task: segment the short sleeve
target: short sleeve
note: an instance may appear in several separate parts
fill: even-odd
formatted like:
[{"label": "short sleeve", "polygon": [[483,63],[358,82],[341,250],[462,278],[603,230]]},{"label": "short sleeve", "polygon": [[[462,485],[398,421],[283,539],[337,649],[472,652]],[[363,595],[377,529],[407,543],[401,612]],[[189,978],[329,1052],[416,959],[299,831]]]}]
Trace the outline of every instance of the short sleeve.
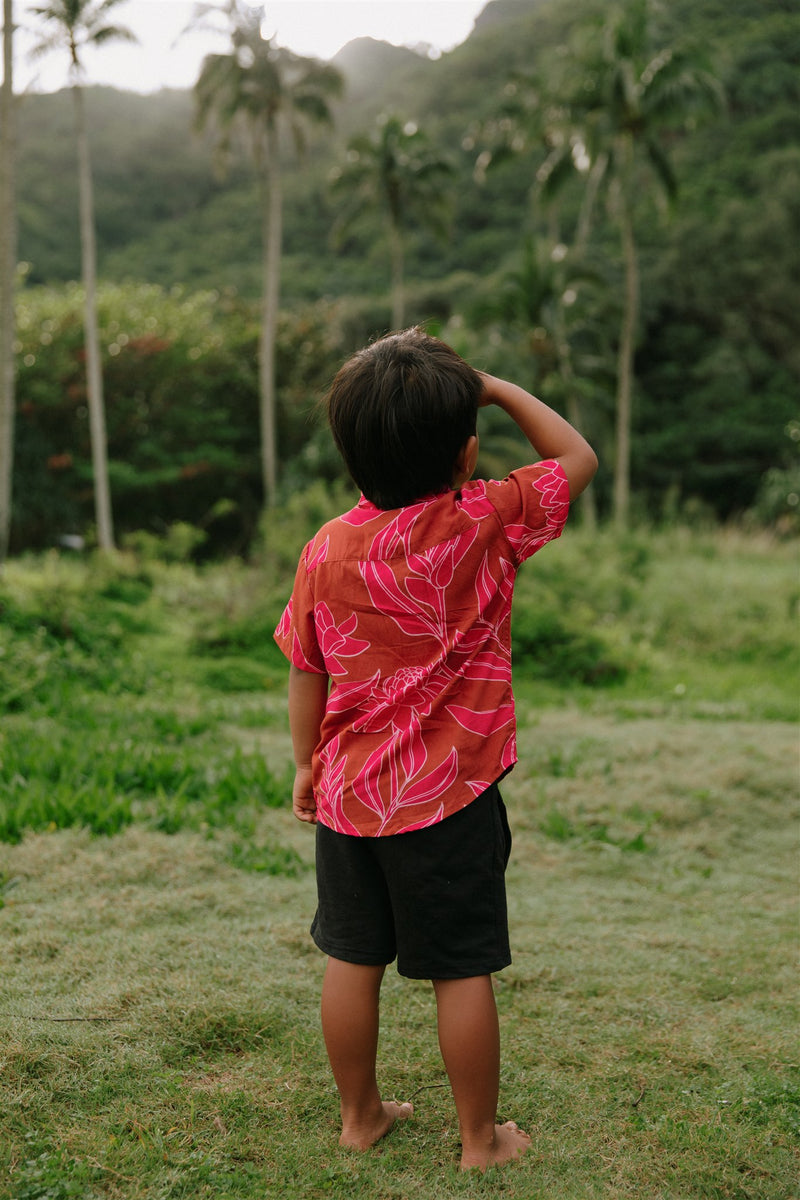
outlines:
[{"label": "short sleeve", "polygon": [[326,670],[321,650],[318,643],[314,620],[314,602],[308,563],[310,544],[308,544],[301,555],[291,596],[274,634],[275,641],[286,657],[298,669],[314,673],[325,674]]},{"label": "short sleeve", "polygon": [[561,536],[569,511],[569,483],[561,465],[555,460],[545,460],[512,472],[504,481],[489,481],[485,484],[486,496],[499,516],[518,563],[522,563],[550,541]]}]

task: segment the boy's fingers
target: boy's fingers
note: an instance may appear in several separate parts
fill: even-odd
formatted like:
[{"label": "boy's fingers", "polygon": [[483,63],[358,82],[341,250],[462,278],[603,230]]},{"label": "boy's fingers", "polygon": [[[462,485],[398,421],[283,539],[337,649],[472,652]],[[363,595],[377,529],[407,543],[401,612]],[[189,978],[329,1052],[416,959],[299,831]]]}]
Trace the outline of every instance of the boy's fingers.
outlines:
[{"label": "boy's fingers", "polygon": [[316,811],[316,804],[312,801],[305,801],[296,799],[293,803],[293,810],[294,814],[299,820],[310,823],[316,823],[317,818]]}]

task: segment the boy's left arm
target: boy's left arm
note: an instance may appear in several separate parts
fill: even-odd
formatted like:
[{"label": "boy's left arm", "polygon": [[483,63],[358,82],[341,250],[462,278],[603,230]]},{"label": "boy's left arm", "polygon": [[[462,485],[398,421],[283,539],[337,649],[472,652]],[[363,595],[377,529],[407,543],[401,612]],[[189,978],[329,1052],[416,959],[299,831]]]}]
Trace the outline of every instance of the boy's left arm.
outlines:
[{"label": "boy's left arm", "polygon": [[289,689],[289,719],[296,770],[293,791],[293,813],[299,820],[313,824],[317,822],[316,806],[312,784],[312,757],[320,737],[320,730],[326,707],[329,685],[329,675],[300,670],[292,664],[290,668]]}]

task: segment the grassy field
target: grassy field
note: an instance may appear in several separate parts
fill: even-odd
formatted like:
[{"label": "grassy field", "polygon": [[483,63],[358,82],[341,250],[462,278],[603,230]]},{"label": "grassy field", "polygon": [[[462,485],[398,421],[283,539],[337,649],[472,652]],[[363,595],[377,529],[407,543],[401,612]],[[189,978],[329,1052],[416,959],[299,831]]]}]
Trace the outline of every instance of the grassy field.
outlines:
[{"label": "grassy field", "polygon": [[521,758],[504,788],[516,840],[508,879],[514,963],[495,981],[505,1050],[500,1112],[530,1130],[534,1149],[524,1162],[482,1179],[458,1175],[457,1129],[436,1045],[431,988],[387,973],[381,1049],[385,1094],[415,1099],[416,1117],[364,1156],[337,1147],[337,1102],[319,1033],[317,1007],[323,962],[306,932],[314,909],[313,839],[286,808],[290,752],[283,694],[286,670],[269,637],[287,589],[287,565],[189,567],[128,557],[85,564],[51,558],[8,564],[0,591],[0,1196],[16,1198],[327,1197],[416,1200],[498,1195],[519,1200],[595,1198],[786,1200],[800,1196],[800,1069],[797,1036],[797,547],[739,534],[673,531],[623,540],[572,533],[525,570],[515,626]]}]

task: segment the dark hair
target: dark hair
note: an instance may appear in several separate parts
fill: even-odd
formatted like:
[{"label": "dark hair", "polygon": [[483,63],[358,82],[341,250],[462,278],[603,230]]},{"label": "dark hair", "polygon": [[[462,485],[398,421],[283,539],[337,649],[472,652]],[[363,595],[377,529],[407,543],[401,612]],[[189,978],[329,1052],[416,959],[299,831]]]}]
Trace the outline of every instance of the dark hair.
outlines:
[{"label": "dark hair", "polygon": [[355,482],[370,502],[383,509],[401,507],[450,486],[457,457],[467,439],[476,432],[478,401],[483,387],[481,377],[452,348],[416,327],[384,337],[355,354],[337,373],[327,397],[327,411],[333,437]]}]

